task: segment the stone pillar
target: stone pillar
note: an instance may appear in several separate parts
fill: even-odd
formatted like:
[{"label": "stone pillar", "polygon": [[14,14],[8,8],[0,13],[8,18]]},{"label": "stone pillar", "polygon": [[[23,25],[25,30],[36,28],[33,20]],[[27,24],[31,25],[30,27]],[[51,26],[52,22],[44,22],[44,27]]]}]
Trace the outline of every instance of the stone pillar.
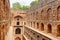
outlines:
[{"label": "stone pillar", "polygon": [[44,26],[44,31],[47,32],[48,32],[48,27],[46,23]]}]

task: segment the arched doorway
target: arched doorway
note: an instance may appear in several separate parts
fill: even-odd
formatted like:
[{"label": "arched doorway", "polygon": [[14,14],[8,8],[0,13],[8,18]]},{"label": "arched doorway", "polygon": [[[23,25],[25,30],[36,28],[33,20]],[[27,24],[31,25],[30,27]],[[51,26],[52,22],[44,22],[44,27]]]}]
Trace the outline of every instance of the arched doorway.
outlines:
[{"label": "arched doorway", "polygon": [[48,33],[50,33],[52,32],[52,28],[51,24],[48,24],[48,31],[47,29]]},{"label": "arched doorway", "polygon": [[45,24],[41,23],[41,30],[44,31],[44,25]]},{"label": "arched doorway", "polygon": [[16,40],[22,40],[18,37],[16,38],[14,39]]},{"label": "arched doorway", "polygon": [[60,20],[60,5],[57,9],[57,20]]},{"label": "arched doorway", "polygon": [[60,25],[58,25],[57,28],[57,35],[60,36]]},{"label": "arched doorway", "polygon": [[19,28],[18,27],[15,31],[16,34],[21,34],[21,29]]}]

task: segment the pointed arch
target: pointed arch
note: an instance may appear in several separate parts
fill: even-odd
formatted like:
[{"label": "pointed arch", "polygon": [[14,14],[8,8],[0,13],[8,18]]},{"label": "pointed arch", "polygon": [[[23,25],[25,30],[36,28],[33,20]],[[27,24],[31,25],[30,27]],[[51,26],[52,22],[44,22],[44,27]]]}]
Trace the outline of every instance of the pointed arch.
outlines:
[{"label": "pointed arch", "polygon": [[52,9],[50,7],[47,11],[47,16],[48,20],[51,20],[52,16]]},{"label": "pointed arch", "polygon": [[60,20],[60,6],[58,6],[57,9],[57,20]]}]

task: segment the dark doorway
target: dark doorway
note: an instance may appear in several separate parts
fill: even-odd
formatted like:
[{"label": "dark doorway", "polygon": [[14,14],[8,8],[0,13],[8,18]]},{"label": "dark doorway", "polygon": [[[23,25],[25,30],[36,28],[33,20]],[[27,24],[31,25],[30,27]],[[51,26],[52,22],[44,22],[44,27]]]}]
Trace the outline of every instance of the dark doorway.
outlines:
[{"label": "dark doorway", "polygon": [[17,28],[15,32],[17,34],[21,34],[21,29],[19,28]]},{"label": "dark doorway", "polygon": [[50,33],[52,32],[52,28],[51,24],[48,24],[48,31],[47,29],[48,33]]}]

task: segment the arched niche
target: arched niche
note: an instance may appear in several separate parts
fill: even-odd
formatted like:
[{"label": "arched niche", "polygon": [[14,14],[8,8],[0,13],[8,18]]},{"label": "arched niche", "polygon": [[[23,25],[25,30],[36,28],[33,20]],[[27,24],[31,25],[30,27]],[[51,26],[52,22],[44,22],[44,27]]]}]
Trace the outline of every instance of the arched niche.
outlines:
[{"label": "arched niche", "polygon": [[19,28],[18,27],[15,31],[16,34],[21,34],[21,29]]},{"label": "arched niche", "polygon": [[60,6],[58,6],[57,9],[57,20],[60,20]]},{"label": "arched niche", "polygon": [[52,33],[52,25],[50,24],[48,24],[47,29],[48,33]]},{"label": "arched niche", "polygon": [[52,9],[50,7],[47,11],[47,19],[50,20],[51,20],[52,16]]},{"label": "arched niche", "polygon": [[41,30],[44,31],[44,25],[45,24],[41,23]]}]

